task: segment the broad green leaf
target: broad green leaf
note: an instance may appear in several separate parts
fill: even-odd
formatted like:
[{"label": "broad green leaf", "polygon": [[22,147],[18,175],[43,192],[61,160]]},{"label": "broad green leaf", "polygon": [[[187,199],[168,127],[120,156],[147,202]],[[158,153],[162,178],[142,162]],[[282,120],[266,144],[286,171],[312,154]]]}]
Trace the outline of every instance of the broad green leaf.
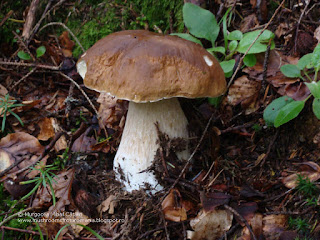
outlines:
[{"label": "broad green leaf", "polygon": [[297,117],[304,107],[305,103],[304,101],[292,101],[292,102],[288,104],[282,108],[280,110],[274,121],[274,126],[277,127],[278,127],[288,122],[296,117]]},{"label": "broad green leaf", "polygon": [[18,54],[17,54],[20,59],[25,60],[31,60],[31,56],[27,53],[23,51],[19,51]]},{"label": "broad green leaf", "polygon": [[320,98],[316,98],[313,100],[313,104],[312,108],[313,106],[313,111],[316,117],[320,120]]},{"label": "broad green leaf", "polygon": [[209,11],[202,8],[196,5],[189,3],[185,3],[183,7],[183,16],[184,22],[186,26],[189,30],[192,35],[199,38],[204,38],[210,41],[211,41],[212,45],[214,45],[215,40],[216,40],[219,33],[220,29],[219,25],[218,25],[214,15]]},{"label": "broad green leaf", "polygon": [[202,44],[200,40],[196,38],[189,34],[185,33],[171,33],[173,34],[169,34],[172,35],[177,36],[184,39],[194,42],[201,45],[202,47]]},{"label": "broad green leaf", "polygon": [[316,98],[320,98],[320,82],[311,81],[313,82],[309,83],[305,83],[309,89],[312,95]]},{"label": "broad green leaf", "polygon": [[251,67],[255,65],[257,60],[256,61],[256,56],[253,54],[248,54],[244,57],[243,61],[246,66]]},{"label": "broad green leaf", "polygon": [[296,65],[290,64],[286,64],[288,65],[282,65],[280,69],[282,73],[286,76],[290,78],[296,78],[301,76],[301,72],[299,71],[301,71]]},{"label": "broad green leaf", "polygon": [[232,52],[236,49],[238,45],[238,41],[234,40],[232,40],[229,44],[229,46],[228,47],[230,52]]},{"label": "broad green leaf", "polygon": [[272,125],[273,127],[275,119],[281,109],[293,101],[295,101],[291,98],[286,96],[282,96],[274,100],[268,105],[264,111],[263,116],[264,119],[267,124],[268,125]]},{"label": "broad green leaf", "polygon": [[223,47],[215,47],[207,49],[207,51],[212,52],[218,52],[224,54],[225,54],[225,48]]},{"label": "broad green leaf", "polygon": [[312,55],[312,63],[315,69],[315,71],[319,71],[320,67],[320,44],[318,44],[315,48]]},{"label": "broad green leaf", "polygon": [[[269,30],[265,30],[259,37],[255,43],[253,45],[249,51],[248,54],[252,54],[264,52],[268,49],[267,48],[269,40],[274,38],[274,34],[270,31]],[[240,41],[238,48],[238,52],[243,53],[245,53],[249,47],[260,33],[262,31],[260,30],[256,30],[256,31],[245,33]],[[274,41],[272,40],[271,44],[271,48],[272,50],[275,46]]]},{"label": "broad green leaf", "polygon": [[[308,53],[310,54],[307,54],[300,58],[298,62],[297,67],[301,70],[303,70],[305,68],[309,68],[308,65],[312,64],[311,63],[312,58],[313,54],[312,53]],[[311,68],[312,66],[309,67]]]},{"label": "broad green leaf", "polygon": [[233,59],[230,60],[221,62],[220,65],[222,68],[224,72],[224,73],[228,73],[233,70],[235,64],[235,60]]},{"label": "broad green leaf", "polygon": [[241,38],[242,40],[243,34],[242,32],[238,30],[236,30],[232,31],[230,34],[229,32],[228,39],[229,40],[239,40],[240,42]]},{"label": "broad green leaf", "polygon": [[231,72],[224,73],[225,77],[226,78],[230,78],[233,74],[233,70],[229,71]]},{"label": "broad green leaf", "polygon": [[46,51],[46,50],[45,46],[41,46],[37,48],[36,51],[36,57],[38,58],[44,55]]}]

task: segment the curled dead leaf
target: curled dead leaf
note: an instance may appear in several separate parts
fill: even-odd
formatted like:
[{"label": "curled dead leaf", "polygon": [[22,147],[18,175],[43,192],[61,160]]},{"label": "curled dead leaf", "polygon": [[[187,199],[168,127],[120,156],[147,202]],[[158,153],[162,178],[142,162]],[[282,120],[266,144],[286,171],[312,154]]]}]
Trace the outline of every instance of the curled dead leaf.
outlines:
[{"label": "curled dead leaf", "polygon": [[[53,178],[55,180],[51,182],[57,201],[55,205],[53,205],[49,208],[49,212],[61,212],[65,211],[65,206],[70,204],[72,202],[70,193],[71,191],[72,184],[74,173],[74,169],[68,169],[70,170],[65,170],[61,172]],[[32,207],[42,207],[45,203],[49,203],[52,201],[52,197],[51,188],[45,187],[41,186],[43,187],[39,187],[36,195],[34,200],[32,204]]]},{"label": "curled dead leaf", "polygon": [[194,240],[210,239],[214,240],[220,238],[225,232],[229,230],[232,224],[233,216],[231,213],[225,210],[215,210],[207,212],[202,209],[196,217],[190,221],[190,225],[193,230],[187,232],[189,239]]},{"label": "curled dead leaf", "polygon": [[171,221],[178,222],[187,220],[187,211],[192,207],[193,207],[191,203],[186,201],[182,199],[182,197],[180,193],[177,189],[172,189],[170,192],[163,201],[161,205],[162,205],[162,210],[166,219]]},{"label": "curled dead leaf", "polygon": [[311,182],[318,181],[316,180],[320,179],[320,167],[317,163],[313,162],[306,162],[299,164],[300,166],[300,171],[297,172],[286,177],[282,179],[282,183],[288,188],[291,189],[297,186],[298,184],[298,175],[302,176],[303,177],[307,177]]},{"label": "curled dead leaf", "polygon": [[251,109],[251,111],[255,108],[257,100],[261,86],[261,82],[256,82],[258,81],[250,80],[245,74],[234,81],[234,84],[230,87],[227,98],[229,104],[233,106],[234,106],[241,103],[241,106],[245,109]]},{"label": "curled dead leaf", "polygon": [[208,212],[208,211],[212,211],[217,207],[226,204],[230,201],[231,197],[231,196],[226,194],[217,192],[213,193],[209,193],[205,194],[204,192],[201,192],[200,195],[201,202],[204,210]]},{"label": "curled dead leaf", "polygon": [[39,140],[46,141],[51,138],[54,137],[55,133],[52,123],[52,118],[45,118],[41,120],[40,120],[38,124],[40,129],[40,132],[37,137]]},{"label": "curled dead leaf", "polygon": [[[5,176],[6,180],[4,184],[5,188],[9,191],[12,196],[17,197],[25,195],[29,191],[27,185],[19,185],[19,182],[34,178],[39,172],[36,170],[29,171],[28,169],[16,175],[15,172],[19,170],[35,164],[38,158],[41,154],[43,152],[44,148],[35,137],[26,133],[20,132],[16,133],[10,134],[0,140],[0,171],[4,170],[15,163],[21,162],[16,166]],[[46,164],[47,157],[41,160],[42,164]]]}]

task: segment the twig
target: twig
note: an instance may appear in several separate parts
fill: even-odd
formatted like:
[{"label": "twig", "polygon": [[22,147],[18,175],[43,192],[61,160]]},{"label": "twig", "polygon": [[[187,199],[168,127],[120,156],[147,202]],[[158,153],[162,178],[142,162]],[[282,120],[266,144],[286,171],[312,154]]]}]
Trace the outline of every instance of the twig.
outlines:
[{"label": "twig", "polygon": [[269,56],[271,45],[271,40],[270,40],[267,47],[267,51],[266,49],[263,65],[263,77],[261,85],[260,94],[263,95],[264,95],[267,85],[267,72],[268,68]]},{"label": "twig", "polygon": [[[193,157],[198,150],[206,134],[211,123],[213,119],[214,114],[212,114],[206,126],[198,143],[196,147],[188,159],[184,167],[175,181],[170,187],[168,191],[167,190],[166,194],[161,198],[164,199],[164,197],[168,195],[170,191],[174,188],[179,181],[180,179],[183,175],[191,162],[191,161],[193,158]],[[160,202],[162,202],[161,200]]]},{"label": "twig", "polygon": [[248,229],[253,239],[253,240],[257,240],[257,238],[255,236],[253,231],[248,223],[245,218],[242,217],[236,210],[229,206],[225,204],[224,203],[224,207],[235,215],[240,219],[240,221],[244,223]]},{"label": "twig", "polygon": [[73,80],[73,79],[61,72],[59,72],[59,74],[71,81],[80,91],[84,96],[90,105],[93,109],[95,113],[97,116],[99,122],[101,126],[102,126],[105,133],[105,136],[108,137],[108,134],[106,129],[99,116],[99,114],[97,110],[90,99],[78,83]]},{"label": "twig", "polygon": [[25,23],[23,28],[22,37],[25,40],[29,39],[29,38],[31,34],[31,29],[33,25],[35,19],[35,15],[37,8],[39,4],[39,0],[32,0],[26,19]]},{"label": "twig", "polygon": [[28,54],[29,54],[33,61],[35,61],[35,57],[34,56],[30,51],[28,47],[25,43],[23,39],[14,31],[12,31],[12,32],[18,40],[18,41]]},{"label": "twig", "polygon": [[2,19],[0,23],[0,28],[6,21],[14,12],[13,10],[12,10],[10,10],[3,19]]},{"label": "twig", "polygon": [[[56,8],[56,7],[60,5],[65,1],[67,0],[60,0],[59,2],[54,5],[51,9],[41,16],[40,20],[39,21],[32,30],[32,33],[29,39],[27,41],[26,40],[27,46],[37,31],[41,23],[44,19],[51,11],[51,10]],[[52,0],[49,1],[52,2]],[[50,4],[51,6],[51,3]],[[46,8],[47,10],[47,7]]]},{"label": "twig", "polygon": [[[260,164],[260,166],[263,166],[270,153],[273,146],[279,134],[279,128],[278,130],[277,128],[276,133],[272,139],[268,147],[268,149]],[[262,171],[262,168],[261,169]]]},{"label": "twig", "polygon": [[223,237],[222,235],[218,240],[223,240],[227,239],[226,236],[227,234],[227,236],[230,235],[236,231],[238,227],[239,228],[241,225],[238,223],[236,223],[233,227],[232,225],[232,229],[231,227],[224,235],[223,233]]},{"label": "twig", "polygon": [[31,40],[34,36],[39,28],[40,25],[43,20],[47,14],[47,13],[51,11],[51,10],[48,9],[50,8],[52,1],[53,3],[53,0],[49,0],[44,11],[43,12],[43,13],[40,19],[36,24],[32,30],[31,29],[31,33],[30,36],[26,39],[26,43],[29,44]]},{"label": "twig", "polygon": [[159,212],[160,211],[161,218],[163,222],[164,230],[165,230],[166,240],[170,240],[170,236],[167,228],[166,223],[165,217],[163,212],[160,208]]},{"label": "twig", "polygon": [[[65,132],[58,132],[55,136],[53,140],[51,141],[49,145],[47,145],[41,154],[37,159],[34,164],[27,166],[9,175],[14,174],[16,175],[22,172],[23,172],[31,167],[33,167],[41,160],[45,157],[54,146],[55,144]],[[13,168],[13,167],[9,166],[11,167],[9,167],[0,173],[0,178],[3,176]],[[2,181],[3,181],[9,177],[11,176],[6,176],[6,178],[1,180]]]},{"label": "twig", "polygon": [[306,2],[306,4],[301,14],[297,23],[295,38],[294,43],[295,43],[294,46],[294,52],[296,52],[297,45],[297,41],[299,28],[302,18],[304,15],[306,10],[309,5],[309,4],[311,1],[312,0],[308,0],[304,2]]},{"label": "twig", "polygon": [[71,109],[71,102],[73,98],[74,87],[75,87],[74,83],[71,82],[69,89],[68,96],[66,100],[65,99],[66,106],[65,110],[65,114],[67,118],[68,127],[70,124],[69,113]]},{"label": "twig", "polygon": [[83,47],[78,39],[73,33],[65,24],[58,22],[53,22],[49,23],[42,27],[39,31],[40,32],[45,28],[49,26],[56,25],[62,26],[62,27],[66,29],[75,40],[80,47],[83,52],[85,52],[85,51],[84,47]]},{"label": "twig", "polygon": [[9,92],[11,91],[18,85],[26,79],[34,72],[35,72],[37,68],[34,68],[19,80],[12,86],[10,86],[9,91]]},{"label": "twig", "polygon": [[229,82],[227,88],[229,89],[234,80],[237,73],[240,70],[243,60],[248,53],[249,51],[261,35],[269,26],[275,17],[278,13],[285,1],[286,0],[283,0],[276,10],[275,11],[271,18],[268,22],[255,39],[248,48],[246,52],[244,54],[240,59],[238,65]]},{"label": "twig", "polygon": [[[139,236],[138,236],[137,240],[142,239],[147,239],[147,236],[153,233],[164,229],[163,225],[162,227],[155,228],[148,231],[147,231],[141,235]],[[166,227],[175,227],[179,225],[180,225],[181,222],[175,222],[171,224]]]},{"label": "twig", "polygon": [[32,210],[36,208],[32,207],[29,207],[31,208],[28,208],[13,214],[6,218],[0,223],[0,227],[2,226],[7,222],[15,218],[21,214]]},{"label": "twig", "polygon": [[60,67],[58,66],[53,66],[41,64],[33,63],[28,63],[16,62],[4,61],[0,61],[0,65],[9,65],[13,66],[28,67],[40,68],[56,71],[60,70]]},{"label": "twig", "polygon": [[236,130],[238,130],[244,128],[250,127],[254,125],[254,123],[247,123],[242,125],[226,128],[228,129],[220,130],[220,133],[223,134]]}]

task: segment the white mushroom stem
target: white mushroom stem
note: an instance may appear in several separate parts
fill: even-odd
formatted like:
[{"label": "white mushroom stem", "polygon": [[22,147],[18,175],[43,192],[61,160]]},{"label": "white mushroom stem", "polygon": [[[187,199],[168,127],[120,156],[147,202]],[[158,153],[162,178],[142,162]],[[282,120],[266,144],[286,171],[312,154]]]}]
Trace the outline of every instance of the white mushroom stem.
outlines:
[{"label": "white mushroom stem", "polygon": [[[130,102],[128,110],[127,117],[119,148],[115,157],[114,164],[114,168],[117,179],[121,181],[124,184],[127,191],[137,190],[141,187],[145,187],[148,184],[157,191],[162,189],[152,172],[140,172],[149,168],[151,165],[157,150],[159,148],[158,137],[155,125],[158,121],[160,131],[167,134],[171,138],[178,137],[188,139],[187,120],[182,110],[179,102],[177,98],[171,98],[173,99],[162,100],[157,102],[147,103],[138,103]],[[187,159],[189,155],[188,149],[176,155],[181,159]]]}]

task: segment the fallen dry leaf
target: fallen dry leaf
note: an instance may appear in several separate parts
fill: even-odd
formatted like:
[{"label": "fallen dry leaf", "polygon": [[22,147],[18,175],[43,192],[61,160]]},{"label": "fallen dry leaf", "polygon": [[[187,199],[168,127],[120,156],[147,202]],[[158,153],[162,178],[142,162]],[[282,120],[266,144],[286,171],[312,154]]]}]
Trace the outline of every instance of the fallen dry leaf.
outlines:
[{"label": "fallen dry leaf", "polygon": [[[256,238],[259,239],[278,240],[280,235],[283,233],[286,228],[287,221],[287,217],[284,215],[270,215],[264,216],[260,213],[256,213],[248,222],[251,227]],[[242,231],[242,235],[236,240],[251,240],[252,238],[251,234],[248,228],[244,227]]]},{"label": "fallen dry leaf", "polygon": [[0,98],[4,98],[4,97],[8,92],[8,91],[4,86],[0,84]]},{"label": "fallen dry leaf", "polygon": [[320,167],[317,163],[313,162],[306,162],[299,164],[300,166],[300,171],[297,172],[286,177],[282,179],[282,183],[288,188],[290,189],[296,187],[298,184],[298,175],[302,176],[303,177],[307,177],[311,182],[318,181],[316,180],[320,179]]},{"label": "fallen dry leaf", "polygon": [[183,200],[181,195],[179,191],[176,189],[172,189],[170,192],[163,201],[162,204],[162,210],[166,219],[171,221],[178,222],[187,220],[187,211],[190,210],[190,206],[192,209],[192,204],[188,204],[188,202]]},{"label": "fallen dry leaf", "polygon": [[230,105],[234,106],[241,103],[242,108],[246,109],[250,112],[254,111],[254,108],[255,110],[257,104],[256,104],[259,93],[261,86],[261,82],[250,80],[247,75],[243,75],[234,81],[234,82],[231,86],[228,93],[227,100]]},{"label": "fallen dry leaf", "polygon": [[108,211],[108,214],[114,214],[114,209],[117,203],[116,199],[115,201],[115,197],[114,195],[110,195],[107,199],[102,202],[97,208],[98,212],[104,212]]},{"label": "fallen dry leaf", "polygon": [[[127,111],[128,106],[128,102],[127,101],[119,100],[112,96],[106,93],[101,93],[97,101],[98,102],[100,103],[99,111],[99,117],[101,118],[101,122],[108,128],[110,128],[116,130],[121,129],[124,127],[124,120],[121,120],[124,118]],[[121,122],[123,125],[120,125]]]},{"label": "fallen dry leaf", "polygon": [[88,127],[86,131],[77,138],[73,144],[71,150],[74,152],[80,152],[87,153],[92,151],[92,146],[96,144],[97,143],[96,139],[92,136],[89,136],[89,133],[92,132],[92,127]]},{"label": "fallen dry leaf", "polygon": [[318,26],[314,32],[314,38],[317,39],[318,43],[320,42],[320,26]]},{"label": "fallen dry leaf", "polygon": [[200,195],[200,199],[204,210],[208,212],[211,211],[212,211],[217,207],[226,204],[230,201],[231,197],[231,196],[226,194],[217,192],[213,193],[207,193],[201,192]]},{"label": "fallen dry leaf", "polygon": [[[303,100],[310,94],[309,90],[303,82],[301,82],[299,78],[289,78],[283,75],[280,69],[282,65],[289,64],[297,64],[299,59],[291,56],[286,56],[280,52],[272,50],[269,55],[268,67],[267,72],[267,76],[266,80],[274,87],[275,87],[280,95],[285,95],[290,97],[298,101]],[[247,67],[242,70],[245,72],[249,75],[249,78],[260,80],[264,79],[263,78],[263,71],[264,53],[262,54],[256,54],[257,62],[255,66],[251,67]]]},{"label": "fallen dry leaf", "polygon": [[[263,220],[263,215],[259,213],[258,213],[254,215],[248,222],[251,227],[252,230],[257,239],[260,239],[260,237],[263,233],[262,234]],[[239,240],[251,240],[252,238],[251,234],[248,228],[246,227],[244,227],[242,231],[242,236],[236,239]]]},{"label": "fallen dry leaf", "polygon": [[44,216],[39,223],[39,225],[42,231],[47,233],[50,236],[56,236],[58,232],[61,228],[67,224],[71,225],[65,228],[60,232],[59,239],[63,239],[63,236],[69,231],[73,236],[78,237],[79,237],[79,233],[84,229],[84,227],[79,225],[80,224],[85,226],[89,224],[91,222],[90,218],[78,210],[76,209],[75,211],[69,212],[52,212],[48,211],[43,214]]},{"label": "fallen dry leaf", "polygon": [[285,22],[283,22],[279,24],[275,32],[275,35],[279,38],[284,35],[285,35],[289,32],[290,28],[289,29],[289,24]]},{"label": "fallen dry leaf", "polygon": [[241,21],[240,26],[240,31],[243,32],[247,32],[251,29],[255,27],[259,26],[259,22],[255,14],[250,14],[252,15],[247,16]]},{"label": "fallen dry leaf", "polygon": [[225,232],[229,230],[232,224],[233,216],[232,214],[225,210],[215,210],[207,212],[202,209],[196,217],[190,221],[190,225],[193,230],[187,232],[189,239],[194,240],[198,240],[209,239],[214,240],[220,238]]},{"label": "fallen dry leaf", "polygon": [[275,214],[273,215],[268,215],[263,217],[263,233],[266,239],[270,240],[274,240],[278,239],[281,233],[286,229],[287,221],[287,216],[285,215],[280,214],[276,215]]},{"label": "fallen dry leaf", "polygon": [[40,120],[38,124],[40,129],[40,132],[37,137],[39,140],[46,141],[51,138],[54,137],[55,133],[54,129],[52,125],[52,118],[42,118],[44,119]]},{"label": "fallen dry leaf", "polygon": [[[237,212],[247,221],[249,221],[254,217],[255,213],[258,209],[258,206],[256,202],[244,202],[246,203],[242,203],[234,207]],[[241,220],[236,217],[236,219],[243,227],[244,225],[244,224]]]},{"label": "fallen dry leaf", "polygon": [[[70,204],[72,200],[71,199],[71,193],[70,195],[71,190],[74,173],[74,169],[70,169],[68,170],[64,170],[54,177],[54,181],[52,183],[52,187],[53,187],[56,199],[57,200],[55,205],[53,205],[49,208],[49,212],[61,212],[65,211],[65,206]],[[39,188],[38,189],[37,193],[33,202],[32,203],[32,207],[42,207],[45,203],[49,203],[52,201],[52,197],[51,188],[50,189],[48,185],[45,189],[43,186]]]},{"label": "fallen dry leaf", "polygon": [[[11,165],[17,162],[22,160],[22,162],[11,170],[9,172],[5,177],[7,179],[4,184],[5,188],[15,197],[21,196],[25,194],[27,188],[26,185],[19,185],[19,182],[34,178],[39,172],[36,170],[29,171],[28,169],[16,175],[15,172],[19,170],[32,165],[35,164],[38,158],[44,150],[44,146],[39,143],[38,139],[26,133],[20,132],[16,133],[10,134],[0,140],[0,171],[3,171]],[[42,164],[46,164],[47,157],[42,159]]]}]

